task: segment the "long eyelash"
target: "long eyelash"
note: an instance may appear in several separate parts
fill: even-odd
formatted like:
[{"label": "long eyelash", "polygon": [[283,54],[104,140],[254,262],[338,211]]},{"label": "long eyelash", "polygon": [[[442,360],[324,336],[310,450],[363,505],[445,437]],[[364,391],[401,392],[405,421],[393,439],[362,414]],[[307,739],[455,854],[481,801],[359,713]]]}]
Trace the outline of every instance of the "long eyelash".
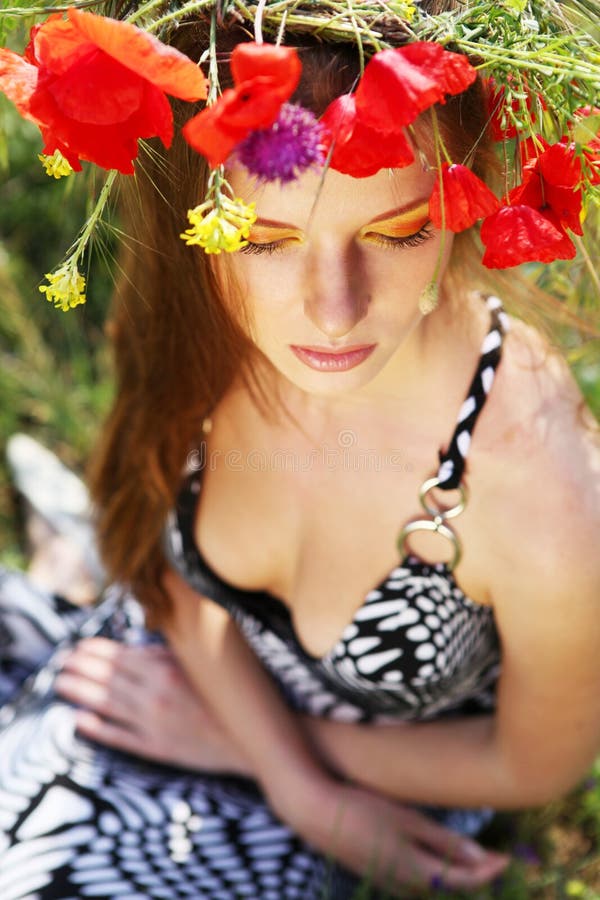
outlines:
[{"label": "long eyelash", "polygon": [[266,253],[271,255],[282,250],[285,246],[285,241],[275,241],[277,242],[263,243],[257,243],[247,242],[244,246],[240,248],[239,252],[250,254],[259,254]]},{"label": "long eyelash", "polygon": [[404,237],[394,237],[372,232],[369,236],[369,241],[383,246],[401,249],[407,247],[415,247],[421,245],[432,236],[433,230],[430,222],[427,222],[419,231]]}]

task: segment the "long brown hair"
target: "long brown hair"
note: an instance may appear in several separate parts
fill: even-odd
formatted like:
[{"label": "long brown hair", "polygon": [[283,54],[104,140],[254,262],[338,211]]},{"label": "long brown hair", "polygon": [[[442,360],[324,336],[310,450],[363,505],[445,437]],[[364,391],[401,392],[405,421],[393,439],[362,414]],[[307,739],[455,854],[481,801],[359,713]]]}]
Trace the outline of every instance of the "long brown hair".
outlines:
[{"label": "long brown hair", "polygon": [[[169,600],[160,583],[165,562],[161,548],[161,533],[178,488],[187,455],[200,437],[202,419],[219,401],[236,376],[242,378],[252,396],[268,415],[275,411],[253,375],[252,361],[255,350],[244,326],[244,309],[234,292],[223,301],[210,260],[200,249],[186,247],[179,236],[185,226],[187,210],[204,196],[208,174],[207,164],[178,137],[168,154],[152,144],[143,150],[134,181],[126,187],[123,208],[125,243],[110,329],[115,354],[116,397],[88,475],[96,507],[100,550],[110,577],[132,587],[156,624],[169,615]],[[304,74],[294,99],[319,115],[333,98],[352,89],[360,73],[356,46],[323,44],[303,37],[298,39]],[[463,160],[476,143],[478,148],[473,164],[480,174],[493,156],[485,139],[486,113],[479,82],[439,109],[441,126],[457,160]],[[179,27],[174,43],[195,60],[208,43],[207,23],[197,22]],[[235,27],[220,36],[222,56],[247,35]],[[190,110],[175,106],[176,119],[190,118]],[[221,84],[227,84],[227,70],[222,72]]]}]

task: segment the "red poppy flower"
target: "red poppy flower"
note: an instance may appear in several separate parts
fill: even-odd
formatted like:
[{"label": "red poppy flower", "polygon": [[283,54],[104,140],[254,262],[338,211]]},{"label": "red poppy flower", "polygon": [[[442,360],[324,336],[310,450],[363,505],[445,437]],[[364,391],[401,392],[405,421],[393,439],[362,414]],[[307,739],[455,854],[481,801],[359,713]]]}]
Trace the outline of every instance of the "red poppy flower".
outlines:
[{"label": "red poppy flower", "polygon": [[399,168],[409,165],[414,161],[414,155],[401,129],[391,133],[381,134],[363,124],[357,112],[355,95],[344,95],[331,102],[320,121],[325,130],[325,152],[333,145],[333,151],[330,161],[331,168],[354,177],[367,177],[374,174],[384,167]]},{"label": "red poppy flower", "polygon": [[[510,104],[510,108],[518,120],[523,119],[525,112],[530,123],[534,122],[531,113],[533,98],[525,82],[516,82],[510,74],[507,79],[507,85],[498,85],[492,77],[487,80],[488,95],[488,108],[492,138],[498,142],[516,137],[518,133],[518,129],[512,119],[507,116],[507,103],[505,97],[508,88],[513,87],[521,96],[513,98]],[[544,108],[543,98],[539,98]],[[525,98],[522,97],[525,92]]]},{"label": "red poppy flower", "polygon": [[549,142],[542,136],[537,134],[528,137],[519,139],[519,151],[521,166],[524,167],[529,163],[533,162],[546,150],[550,147]]},{"label": "red poppy flower", "polygon": [[206,98],[206,80],[199,68],[184,55],[130,24],[70,8],[67,21],[59,14],[50,16],[43,24],[32,29],[30,43],[22,57],[5,49],[0,50],[0,88],[16,105],[22,115],[40,127],[45,143],[44,152],[51,154],[58,148],[75,168],[80,168],[79,159],[88,160],[104,168],[117,169],[125,174],[132,174],[138,138],[160,137],[166,146],[170,145],[173,132],[172,112],[166,97],[167,93],[185,100]]},{"label": "red poppy flower", "polygon": [[429,203],[429,212],[433,225],[437,228],[444,227],[454,232],[460,232],[470,227],[478,220],[490,215],[499,209],[500,202],[488,186],[465,165],[442,163],[441,175],[444,201],[444,216],[442,216],[440,181],[439,174],[432,192]]},{"label": "red poppy flower", "polygon": [[188,122],[182,130],[183,136],[192,147],[206,157],[213,168],[225,162],[233,149],[247,137],[252,130],[270,127],[275,121],[283,104],[291,97],[300,79],[301,63],[294,48],[248,42],[239,44],[233,50],[230,62],[235,88],[225,90],[216,103],[206,108]]},{"label": "red poppy flower", "polygon": [[525,205],[505,206],[484,220],[481,227],[481,239],[486,248],[482,262],[487,268],[507,268],[526,262],[537,261],[546,263],[558,259],[572,259],[576,253],[576,248],[560,224],[549,215]]},{"label": "red poppy flower", "polygon": [[445,50],[437,43],[421,41],[398,48],[382,51],[374,55],[367,65],[356,92],[356,107],[362,123],[380,133],[395,132],[400,128],[413,122],[419,114],[437,102],[445,102],[446,95],[462,93],[476,78],[476,72],[464,55]]},{"label": "red poppy flower", "polygon": [[510,203],[527,205],[546,214],[551,213],[562,225],[577,234],[582,235],[581,217],[582,203],[582,172],[581,161],[575,154],[575,145],[561,142],[549,146],[537,156],[530,159],[524,167],[523,183],[510,191],[508,197]]}]

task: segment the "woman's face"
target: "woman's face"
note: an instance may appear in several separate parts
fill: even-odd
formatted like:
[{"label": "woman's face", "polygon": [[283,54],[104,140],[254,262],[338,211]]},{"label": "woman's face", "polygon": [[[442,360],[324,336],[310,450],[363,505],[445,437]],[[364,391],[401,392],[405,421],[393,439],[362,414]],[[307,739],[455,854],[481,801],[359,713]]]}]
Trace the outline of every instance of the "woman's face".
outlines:
[{"label": "woman's face", "polygon": [[[313,395],[330,396],[365,390],[376,381],[380,386],[406,368],[405,363],[422,318],[418,308],[419,296],[434,275],[441,247],[441,235],[428,220],[428,200],[436,176],[416,163],[402,170],[383,170],[371,178],[357,179],[329,170],[321,186],[320,174],[308,174],[286,187],[273,183],[258,185],[239,167],[228,174],[236,196],[255,201],[258,219],[251,232],[247,248],[228,257],[252,322],[252,339],[279,374],[301,390]],[[356,352],[335,357],[318,355],[347,348],[364,348]],[[450,234],[447,238],[441,275],[450,249]]]}]

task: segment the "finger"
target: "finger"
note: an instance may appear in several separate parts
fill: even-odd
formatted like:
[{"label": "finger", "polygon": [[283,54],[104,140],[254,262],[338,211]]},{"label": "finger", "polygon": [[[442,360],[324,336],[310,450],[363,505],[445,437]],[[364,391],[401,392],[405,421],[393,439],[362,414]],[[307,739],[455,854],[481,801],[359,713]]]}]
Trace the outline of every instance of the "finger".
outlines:
[{"label": "finger", "polygon": [[408,826],[411,837],[419,841],[442,858],[475,865],[491,860],[508,859],[505,855],[484,848],[476,841],[466,836],[462,835],[439,823],[420,811],[406,808],[403,812],[403,822]]},{"label": "finger", "polygon": [[83,651],[75,654],[64,660],[63,666],[55,682],[56,690],[60,693],[68,693],[69,699],[81,700],[73,697],[73,690],[86,691],[85,703],[96,703],[102,701],[105,696],[112,703],[120,703],[123,708],[132,711],[139,705],[145,703],[145,695],[142,683],[132,677],[129,673],[118,668],[113,661],[94,656]]},{"label": "finger", "polygon": [[101,657],[88,652],[84,649],[78,649],[65,658],[62,665],[62,671],[107,684],[117,675],[118,670],[115,660]]},{"label": "finger", "polygon": [[[121,672],[132,680],[140,684],[147,680],[149,667],[154,665],[167,663],[176,665],[171,653],[166,647],[157,645],[145,646],[135,646],[125,645],[118,642],[103,638],[91,638],[80,642],[67,658],[67,662],[71,668],[76,667],[81,670],[85,667],[90,673],[95,670],[99,673],[98,677],[105,678],[109,665],[113,670]],[[104,663],[104,670],[98,667]]]},{"label": "finger", "polygon": [[119,722],[103,718],[95,713],[87,710],[77,712],[76,719],[76,728],[84,736],[101,744],[137,755],[143,755],[148,748],[142,736]]},{"label": "finger", "polygon": [[499,854],[486,854],[485,858],[476,863],[469,863],[451,862],[442,859],[426,850],[422,850],[423,858],[422,865],[428,866],[428,884],[436,883],[440,886],[445,886],[454,890],[467,890],[480,887],[492,881],[502,873],[510,862],[510,857]]},{"label": "finger", "polygon": [[511,860],[507,857],[493,859],[489,858],[478,864],[474,865],[466,863],[450,863],[441,859],[424,848],[414,847],[412,855],[412,876],[409,881],[409,885],[420,889],[433,886],[449,888],[453,890],[469,890],[477,888],[489,883],[502,873]]},{"label": "finger", "polygon": [[119,654],[124,651],[142,655],[152,655],[173,657],[173,654],[168,645],[162,643],[158,644],[127,644],[113,639],[101,637],[91,637],[80,640],[77,646],[85,648],[98,655],[111,658]]},{"label": "finger", "polygon": [[130,698],[127,691],[121,691],[114,683],[110,686],[64,671],[56,676],[54,687],[57,694],[65,699],[101,714],[123,722],[134,720],[137,706]]}]

